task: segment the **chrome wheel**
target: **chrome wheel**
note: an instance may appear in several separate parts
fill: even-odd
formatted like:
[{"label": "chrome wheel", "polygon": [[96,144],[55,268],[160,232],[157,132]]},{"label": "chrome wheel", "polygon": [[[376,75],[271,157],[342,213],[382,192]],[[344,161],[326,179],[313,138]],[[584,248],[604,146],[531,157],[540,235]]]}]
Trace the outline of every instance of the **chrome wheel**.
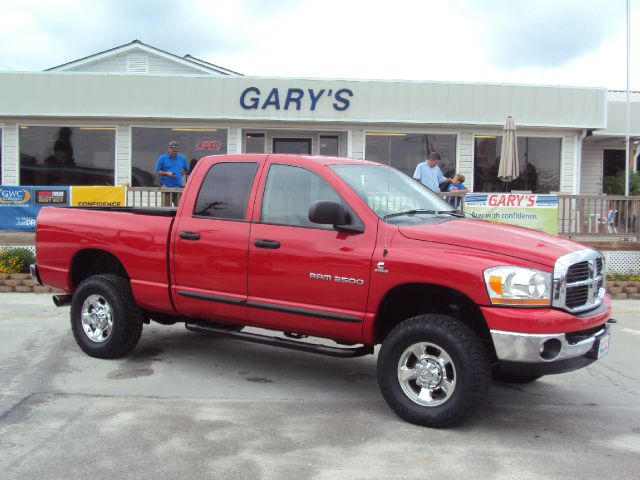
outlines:
[{"label": "chrome wheel", "polygon": [[104,297],[100,295],[90,295],[84,300],[81,311],[82,327],[85,334],[92,341],[98,343],[102,343],[108,340],[112,333],[113,327],[113,316],[111,307]]},{"label": "chrome wheel", "polygon": [[397,377],[403,392],[415,403],[422,406],[434,407],[443,404],[451,397],[456,387],[456,370],[450,355],[442,348],[434,343],[422,342],[410,346],[401,354],[397,368]]}]

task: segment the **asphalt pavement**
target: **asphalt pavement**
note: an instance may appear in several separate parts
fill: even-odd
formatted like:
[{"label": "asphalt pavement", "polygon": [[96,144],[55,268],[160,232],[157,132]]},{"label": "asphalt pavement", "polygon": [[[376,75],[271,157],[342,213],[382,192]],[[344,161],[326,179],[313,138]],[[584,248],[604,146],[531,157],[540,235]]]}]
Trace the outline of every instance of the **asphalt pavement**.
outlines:
[{"label": "asphalt pavement", "polygon": [[399,420],[386,405],[377,387],[374,356],[351,359],[337,359],[189,332],[181,326],[145,325],[141,341],[129,358],[105,361],[86,356],[76,345],[69,327],[69,307],[55,308],[48,294],[0,294],[0,478],[4,479],[203,479],[440,479],[640,479],[640,301],[615,301],[610,353],[599,362],[576,372],[542,378],[528,386],[494,383],[485,405],[464,426],[443,431],[417,427]]}]

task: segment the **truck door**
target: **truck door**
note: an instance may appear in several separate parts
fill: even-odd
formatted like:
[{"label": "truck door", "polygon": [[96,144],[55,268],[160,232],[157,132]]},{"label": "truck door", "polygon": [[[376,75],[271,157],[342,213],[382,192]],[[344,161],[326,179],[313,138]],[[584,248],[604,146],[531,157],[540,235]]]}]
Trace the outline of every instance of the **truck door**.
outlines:
[{"label": "truck door", "polygon": [[312,224],[308,219],[308,211],[311,204],[318,200],[329,200],[342,203],[355,223],[360,221],[352,209],[321,174],[299,165],[267,162],[268,169],[262,192],[260,210],[254,218],[249,245],[249,284],[247,312],[251,324],[287,331],[354,341],[360,341],[366,308],[372,258],[376,236],[375,227],[360,233],[335,231],[332,225]]},{"label": "truck door", "polygon": [[[247,261],[250,224],[247,212],[248,198],[255,198],[251,195],[260,159],[249,159],[237,159],[215,163],[208,169],[197,193],[189,191],[180,210],[180,215],[174,228],[172,268],[173,284],[172,288],[177,310],[184,315],[209,319],[236,322],[246,322],[247,275]],[[197,188],[195,183],[190,183],[191,188]]]}]

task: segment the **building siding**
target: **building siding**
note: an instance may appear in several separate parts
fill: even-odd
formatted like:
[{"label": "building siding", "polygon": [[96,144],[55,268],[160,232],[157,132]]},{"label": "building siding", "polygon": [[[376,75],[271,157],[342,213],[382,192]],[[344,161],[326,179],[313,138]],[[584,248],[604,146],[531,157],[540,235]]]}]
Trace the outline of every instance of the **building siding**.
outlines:
[{"label": "building siding", "polygon": [[[146,58],[148,61],[148,74],[176,75],[207,75],[200,69],[191,67],[163,57],[142,51],[127,52],[73,67],[69,68],[66,72],[85,73],[128,73],[128,61],[129,57],[136,58]],[[218,76],[223,76],[215,72],[211,72],[211,75]],[[145,74],[141,73],[133,72],[133,74]]]},{"label": "building siding", "polygon": [[603,149],[601,146],[584,143],[582,149],[581,180],[581,187],[580,194],[597,195],[602,194],[603,184],[602,185],[603,165]]},{"label": "building siding", "polygon": [[575,139],[575,135],[566,135],[562,137],[561,148],[561,167],[560,190],[562,192],[577,194],[578,187],[575,183],[575,178],[574,174],[576,166],[579,162],[576,156]]},{"label": "building siding", "polygon": [[465,184],[470,191],[473,191],[473,167],[474,169],[473,153],[474,145],[473,134],[469,132],[459,133],[456,143],[457,147],[456,169],[456,173],[462,173],[465,177]]},{"label": "building siding", "polygon": [[2,174],[1,183],[7,185],[18,185],[18,175],[19,177],[18,166],[18,125],[14,123],[5,123],[3,127],[2,162]]},{"label": "building siding", "polygon": [[115,184],[120,185],[124,183],[130,185],[132,184],[131,175],[131,126],[124,124],[119,124],[116,128],[116,159]]}]

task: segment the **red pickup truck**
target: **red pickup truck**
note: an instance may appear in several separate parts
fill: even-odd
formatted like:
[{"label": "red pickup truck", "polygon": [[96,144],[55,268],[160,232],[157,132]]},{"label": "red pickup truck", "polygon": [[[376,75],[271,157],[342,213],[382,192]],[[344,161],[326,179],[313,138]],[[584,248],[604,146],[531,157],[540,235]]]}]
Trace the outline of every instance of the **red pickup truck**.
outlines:
[{"label": "red pickup truck", "polygon": [[[593,362],[608,352],[611,304],[604,290],[603,258],[600,253],[572,241],[530,230],[467,218],[422,185],[393,168],[371,162],[341,158],[248,154],[205,157],[197,164],[177,208],[43,208],[36,222],[37,263],[31,271],[42,283],[66,292],[53,298],[58,305],[71,304],[71,327],[79,347],[92,357],[109,358],[125,356],[137,345],[144,323],[184,323],[191,330],[224,334],[255,342],[344,357],[370,354],[381,344],[377,360],[378,381],[385,400],[400,417],[412,423],[434,427],[450,426],[463,420],[486,395],[493,375],[505,381],[530,382],[546,374],[568,372]],[[335,342],[303,341],[306,336],[321,337]]]}]

